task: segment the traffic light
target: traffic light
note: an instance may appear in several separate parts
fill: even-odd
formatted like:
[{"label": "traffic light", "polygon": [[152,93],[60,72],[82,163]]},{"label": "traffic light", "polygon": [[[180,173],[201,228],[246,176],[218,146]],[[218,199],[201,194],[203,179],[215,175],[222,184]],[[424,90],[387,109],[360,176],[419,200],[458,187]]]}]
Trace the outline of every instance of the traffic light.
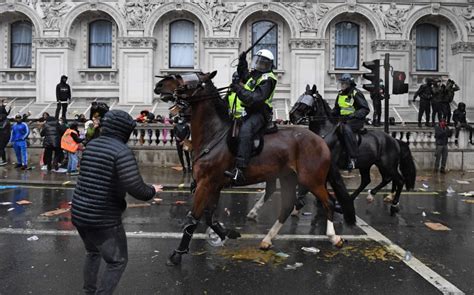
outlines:
[{"label": "traffic light", "polygon": [[404,83],[406,78],[406,76],[405,72],[401,71],[394,71],[393,74],[393,86],[392,93],[395,94],[401,94],[408,93],[408,84],[406,83]]},{"label": "traffic light", "polygon": [[377,60],[379,59],[371,61],[363,62],[362,66],[372,71],[369,73],[364,73],[363,76],[364,79],[371,81],[371,83],[369,84],[363,84],[363,88],[371,93],[379,93],[380,83],[380,60]]}]

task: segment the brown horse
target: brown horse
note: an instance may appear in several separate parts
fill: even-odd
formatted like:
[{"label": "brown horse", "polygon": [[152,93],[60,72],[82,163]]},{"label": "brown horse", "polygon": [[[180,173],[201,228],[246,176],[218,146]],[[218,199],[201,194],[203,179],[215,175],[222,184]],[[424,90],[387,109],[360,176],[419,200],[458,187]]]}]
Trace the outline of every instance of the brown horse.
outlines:
[{"label": "brown horse", "polygon": [[[197,185],[195,192],[192,210],[188,213],[182,239],[178,248],[173,251],[168,260],[167,265],[180,265],[182,255],[188,252],[191,239],[200,219],[204,215],[207,223],[223,241],[227,238],[238,238],[240,234],[232,230],[224,229],[221,224],[213,219],[213,213],[217,206],[221,190],[232,183],[223,173],[234,166],[235,157],[229,150],[226,139],[233,124],[228,113],[227,102],[220,97],[219,91],[212,82],[212,78],[216,75],[216,71],[211,73],[195,73],[183,75],[172,75],[166,76],[156,84],[155,93],[160,94],[163,101],[171,101],[175,103],[174,108],[191,107],[191,129],[194,154],[193,175]],[[246,185],[263,182],[279,178],[283,197],[280,216],[259,246],[264,250],[271,247],[271,241],[276,235],[293,209],[295,198],[295,187],[298,182],[306,187],[322,202],[327,218],[327,229],[326,233],[333,245],[341,248],[344,242],[335,232],[333,222],[333,211],[326,186],[326,180],[331,162],[331,153],[324,140],[309,130],[302,128],[290,128],[266,135],[263,149],[260,154],[252,158],[245,172]]]}]

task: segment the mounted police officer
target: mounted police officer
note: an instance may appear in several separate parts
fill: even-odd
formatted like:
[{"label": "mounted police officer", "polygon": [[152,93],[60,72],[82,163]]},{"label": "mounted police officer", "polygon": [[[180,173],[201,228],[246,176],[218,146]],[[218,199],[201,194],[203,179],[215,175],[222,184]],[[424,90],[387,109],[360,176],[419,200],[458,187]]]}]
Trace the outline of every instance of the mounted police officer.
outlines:
[{"label": "mounted police officer", "polygon": [[433,95],[432,91],[432,87],[433,81],[431,78],[426,78],[425,83],[425,84],[420,85],[419,89],[418,89],[413,98],[413,103],[419,95],[420,99],[419,109],[418,116],[418,126],[421,127],[421,121],[424,113],[426,121],[425,126],[430,126],[429,122],[430,120],[430,116],[431,100]]},{"label": "mounted police officer", "polygon": [[342,133],[346,150],[349,156],[349,163],[347,169],[351,170],[355,168],[356,160],[358,153],[358,146],[354,132],[358,132],[363,128],[366,116],[369,114],[370,110],[367,102],[361,91],[356,88],[356,84],[350,74],[343,74],[340,80],[341,88],[336,99],[335,107],[333,110],[333,115],[337,116],[341,121]]},{"label": "mounted police officer", "polygon": [[277,82],[277,78],[273,72],[273,67],[274,57],[271,51],[266,49],[262,49],[257,52],[252,61],[251,70],[249,73],[245,52],[239,56],[239,63],[237,69],[237,73],[234,75],[231,87],[232,92],[228,95],[228,101],[231,114],[235,120],[241,121],[235,167],[232,171],[226,171],[225,175],[231,178],[236,183],[245,181],[243,174],[250,160],[254,136],[263,129],[272,118],[272,100]]}]

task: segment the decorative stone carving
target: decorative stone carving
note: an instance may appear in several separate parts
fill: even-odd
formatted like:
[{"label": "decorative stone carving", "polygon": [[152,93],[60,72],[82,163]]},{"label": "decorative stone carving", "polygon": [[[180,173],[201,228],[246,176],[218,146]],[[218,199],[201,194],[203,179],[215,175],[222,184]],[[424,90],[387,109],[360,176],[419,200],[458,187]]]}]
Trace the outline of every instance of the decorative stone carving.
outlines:
[{"label": "decorative stone carving", "polygon": [[379,5],[375,4],[372,5],[372,10],[379,15],[385,28],[389,30],[390,32],[395,33],[401,33],[403,25],[406,21],[408,12],[413,9],[413,4],[409,7],[405,9],[397,8],[397,5],[395,3],[391,3],[388,9],[383,10],[383,5]]},{"label": "decorative stone carving", "polygon": [[71,10],[73,6],[69,3],[65,2],[42,2],[40,3],[36,0],[28,0],[27,5],[34,10],[35,10],[39,17],[43,19],[44,28],[48,30],[59,30],[64,16]]},{"label": "decorative stone carving", "polygon": [[300,26],[301,31],[308,31],[317,32],[319,22],[324,15],[328,12],[330,8],[324,4],[319,4],[319,3],[315,5],[306,1],[302,3],[296,2],[287,2],[281,3],[287,7],[290,11],[296,18]]},{"label": "decorative stone carving", "polygon": [[238,48],[240,44],[241,40],[238,38],[204,38],[203,41],[205,48]]},{"label": "decorative stone carving", "polygon": [[120,48],[150,48],[155,49],[156,47],[156,40],[155,38],[147,37],[131,37],[127,38],[120,38],[118,39]]},{"label": "decorative stone carving", "polygon": [[474,53],[474,42],[459,42],[452,44],[451,48],[454,55],[456,54],[465,53]]},{"label": "decorative stone carving", "polygon": [[231,26],[232,22],[236,15],[240,10],[246,6],[246,3],[223,3],[222,0],[192,0],[192,2],[200,7],[209,18],[212,26],[214,30],[230,31]]},{"label": "decorative stone carving", "polygon": [[75,46],[76,43],[74,39],[68,38],[34,38],[34,42],[36,43],[37,48],[62,48],[69,49],[73,50]]},{"label": "decorative stone carving", "polygon": [[152,13],[154,11],[160,7],[164,2],[163,0],[157,1],[129,2],[121,3],[117,3],[118,8],[121,13],[126,20],[127,26],[131,29],[143,29],[145,24]]},{"label": "decorative stone carving", "polygon": [[371,47],[373,51],[405,51],[409,50],[410,46],[410,42],[408,41],[396,40],[373,40],[375,41],[371,42]]},{"label": "decorative stone carving", "polygon": [[290,47],[292,50],[295,49],[324,49],[326,44],[327,40],[323,39],[290,39]]},{"label": "decorative stone carving", "polygon": [[467,7],[463,8],[457,7],[453,8],[454,13],[457,15],[461,16],[465,23],[465,25],[469,33],[474,33],[474,10],[471,4]]}]

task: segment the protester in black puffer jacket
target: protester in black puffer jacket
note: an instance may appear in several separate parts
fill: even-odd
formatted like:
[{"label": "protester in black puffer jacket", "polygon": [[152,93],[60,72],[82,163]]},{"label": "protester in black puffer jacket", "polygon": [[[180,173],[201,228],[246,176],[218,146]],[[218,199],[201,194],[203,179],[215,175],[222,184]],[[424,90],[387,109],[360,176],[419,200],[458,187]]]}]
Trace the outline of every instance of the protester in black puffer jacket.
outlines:
[{"label": "protester in black puffer jacket", "polygon": [[1,158],[0,162],[0,166],[5,166],[7,163],[6,153],[5,149],[8,144],[10,140],[11,130],[11,126],[6,114],[0,112],[0,158]]},{"label": "protester in black puffer jacket", "polygon": [[[44,125],[41,131],[40,135],[43,137],[44,157],[43,156],[44,163],[47,167],[48,171],[51,171],[54,164],[55,169],[58,170],[58,164],[61,158],[62,148],[61,150],[60,143],[59,125],[55,117],[48,116]],[[54,153],[54,161],[53,158],[53,151]]]},{"label": "protester in black puffer jacket", "polygon": [[[128,113],[118,110],[114,110],[106,113],[103,119],[101,135],[89,143],[83,154],[78,181],[73,195],[72,206],[72,222],[76,226],[85,246],[87,253],[84,269],[84,290],[86,294],[112,294],[119,281],[128,261],[127,243],[121,218],[126,206],[125,196],[127,192],[134,197],[144,201],[149,200],[163,188],[158,185],[149,185],[145,184],[139,172],[137,163],[131,150],[126,144],[134,128],[136,123]],[[103,257],[107,264],[97,291],[96,283],[100,262]]]}]

